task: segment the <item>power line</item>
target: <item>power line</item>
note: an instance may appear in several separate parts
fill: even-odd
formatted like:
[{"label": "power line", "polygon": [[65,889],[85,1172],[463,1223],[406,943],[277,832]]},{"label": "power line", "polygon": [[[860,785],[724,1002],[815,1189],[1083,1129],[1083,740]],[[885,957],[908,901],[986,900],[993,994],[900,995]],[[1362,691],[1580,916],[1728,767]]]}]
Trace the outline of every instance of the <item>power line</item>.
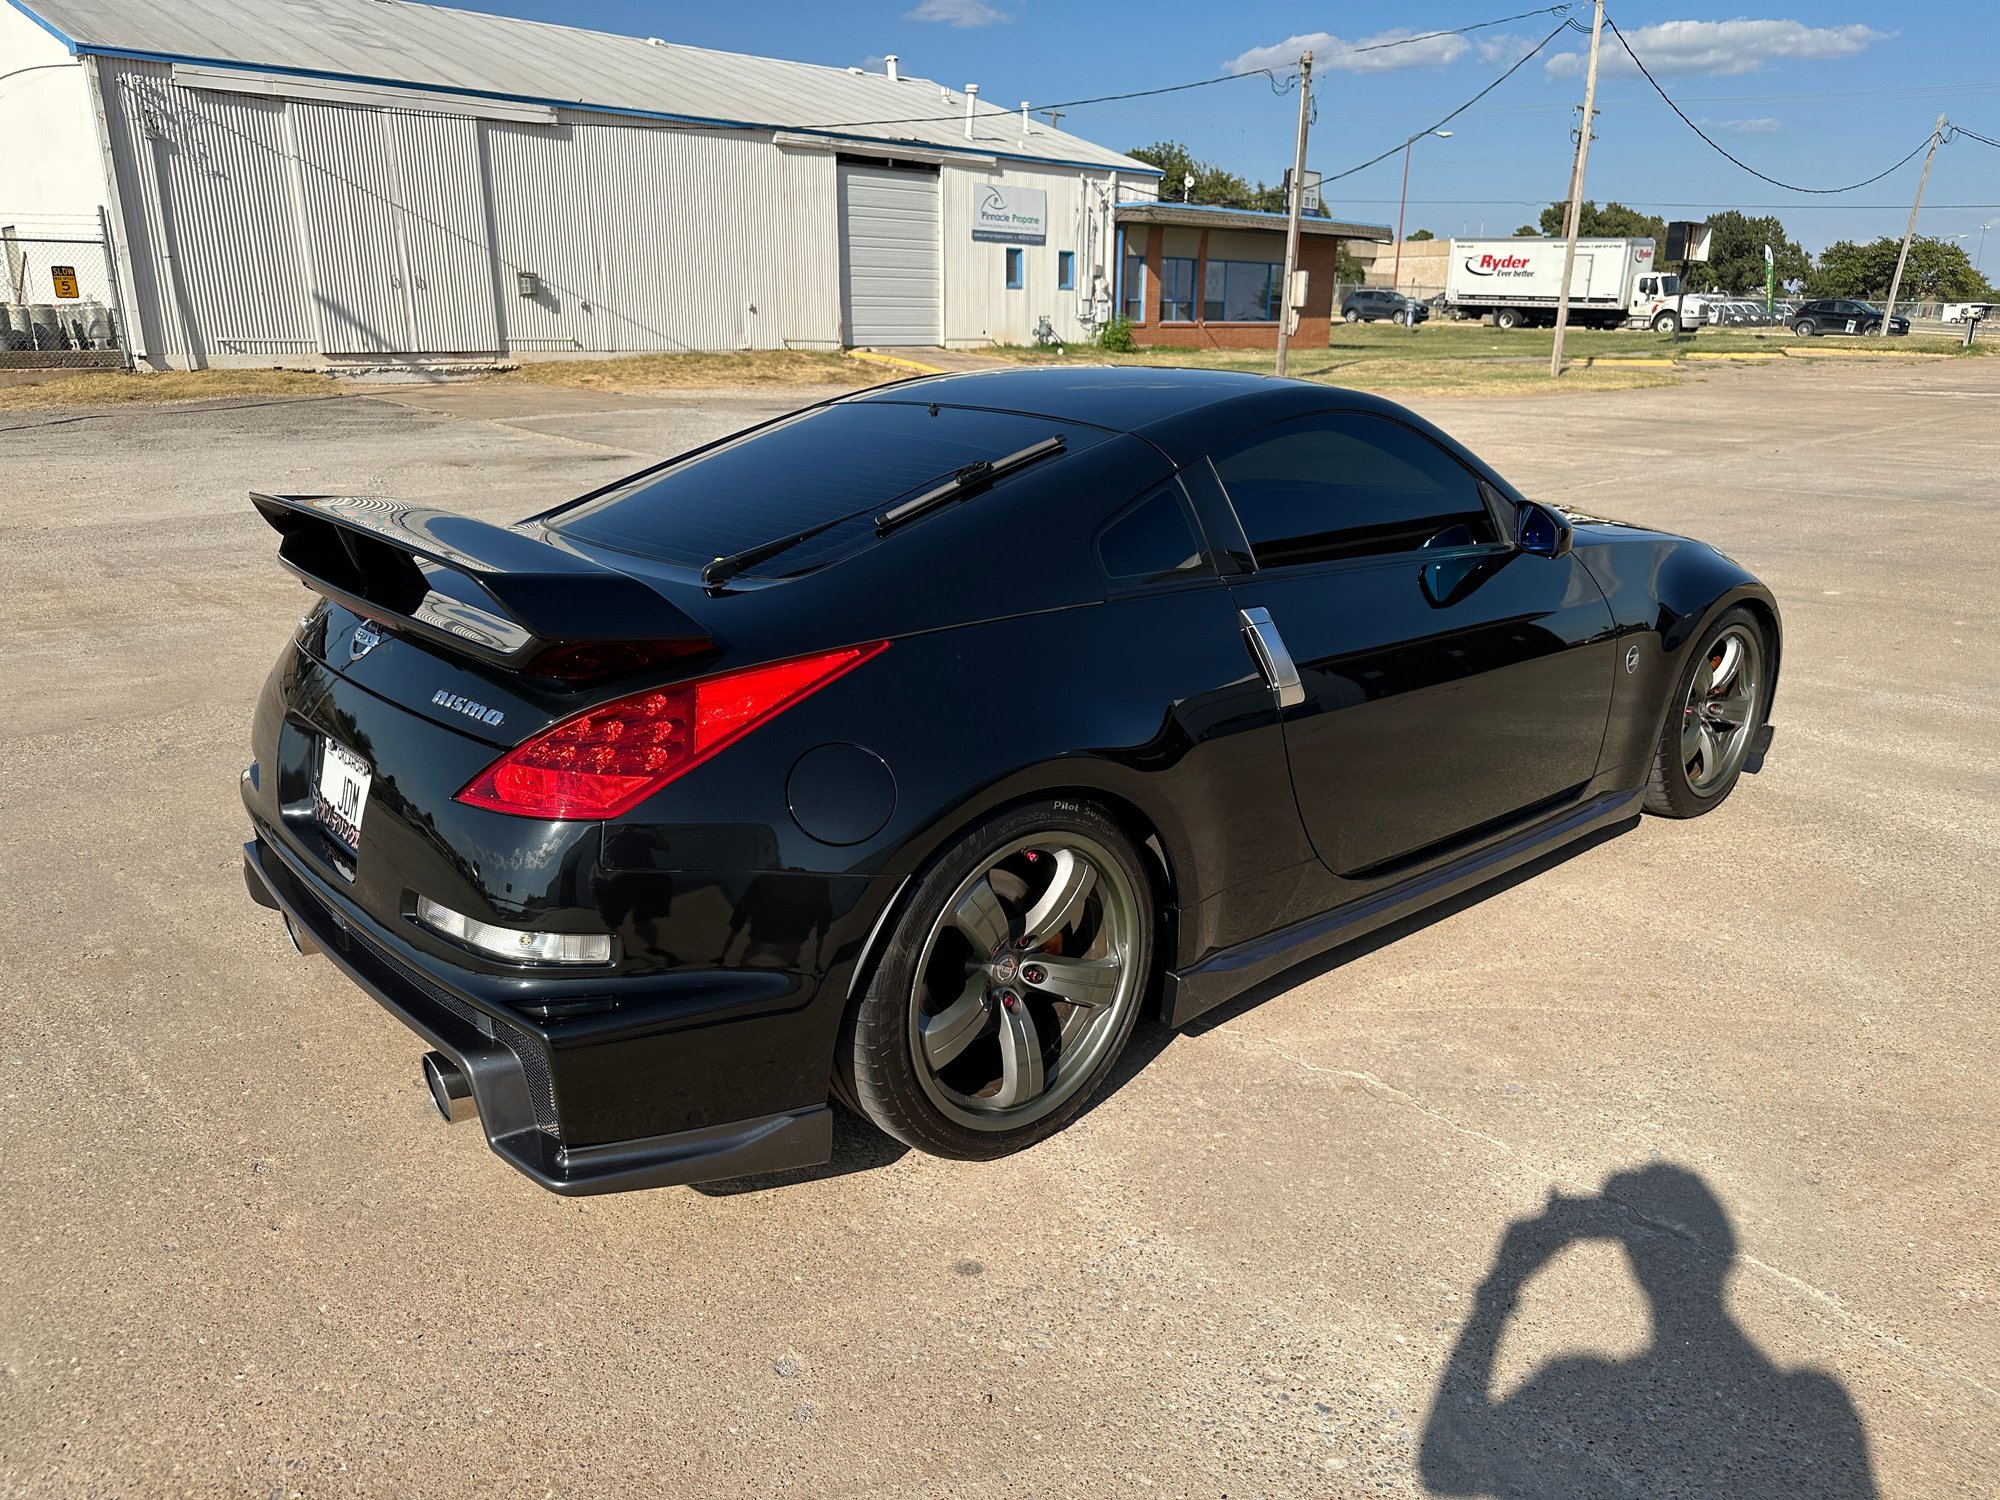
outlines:
[{"label": "power line", "polygon": [[[1566,18],[1532,49],[1480,91],[1418,134],[1426,134],[1439,128],[1467,111],[1509,79],[1523,66],[1546,48],[1555,38],[1573,24]],[[1356,174],[1402,151],[1406,142],[1398,141],[1395,145],[1362,163],[1338,173],[1322,176],[1321,186]]]},{"label": "power line", "polygon": [[[1234,72],[1178,84],[1030,107],[1037,112],[1066,111],[1086,106],[1149,97],[1209,87],[1261,75],[1269,79],[1276,94],[1286,94],[1296,83],[1296,76],[1287,76],[1281,83],[1273,69],[1263,68]],[[1333,56],[1349,56],[1380,51],[1444,37],[1463,34],[1545,14],[1567,14],[1572,4],[1564,3],[1453,28],[1437,30],[1348,49]],[[950,123],[963,119],[963,112],[927,116],[845,121],[794,127],[801,129],[831,130],[905,124]],[[1014,111],[995,106],[983,112],[975,110],[974,119],[995,119],[1013,115]]]},{"label": "power line", "polygon": [[1674,113],[1710,147],[1733,164],[1758,179],[1790,191],[1821,195],[1841,194],[1869,185],[1890,175],[1930,147],[1933,138],[1929,135],[1906,155],[1884,170],[1852,184],[1830,188],[1816,188],[1789,183],[1763,173],[1729,152],[1711,137],[1673,100],[1645,66],[1615,22],[1607,16],[1606,23],[1642,75]]},{"label": "power line", "polygon": [[2000,149],[2000,140],[1996,140],[1962,126],[1951,123],[1947,131],[1947,140],[1960,136],[1965,136],[1996,149]]}]

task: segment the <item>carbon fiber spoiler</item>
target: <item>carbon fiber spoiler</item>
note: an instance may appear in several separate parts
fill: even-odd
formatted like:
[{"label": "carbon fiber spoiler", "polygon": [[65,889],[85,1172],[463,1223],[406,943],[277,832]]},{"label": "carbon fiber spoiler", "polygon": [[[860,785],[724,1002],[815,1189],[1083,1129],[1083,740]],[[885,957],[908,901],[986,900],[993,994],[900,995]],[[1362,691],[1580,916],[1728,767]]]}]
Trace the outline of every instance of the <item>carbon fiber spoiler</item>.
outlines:
[{"label": "carbon fiber spoiler", "polygon": [[367,496],[281,496],[252,492],[254,507],[280,535],[279,561],[310,588],[341,605],[396,630],[495,666],[568,678],[609,675],[609,671],[707,653],[715,644],[701,624],[641,580],[511,529],[435,508]]}]

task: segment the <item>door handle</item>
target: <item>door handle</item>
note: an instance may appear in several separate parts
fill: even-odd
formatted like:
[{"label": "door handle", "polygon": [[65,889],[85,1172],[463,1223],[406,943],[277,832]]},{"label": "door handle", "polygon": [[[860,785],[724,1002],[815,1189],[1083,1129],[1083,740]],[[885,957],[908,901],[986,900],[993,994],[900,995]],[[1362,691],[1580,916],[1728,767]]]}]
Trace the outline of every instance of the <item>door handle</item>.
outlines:
[{"label": "door handle", "polygon": [[1265,607],[1240,609],[1239,614],[1245,638],[1281,708],[1288,708],[1305,702],[1305,693],[1301,678],[1295,663]]}]

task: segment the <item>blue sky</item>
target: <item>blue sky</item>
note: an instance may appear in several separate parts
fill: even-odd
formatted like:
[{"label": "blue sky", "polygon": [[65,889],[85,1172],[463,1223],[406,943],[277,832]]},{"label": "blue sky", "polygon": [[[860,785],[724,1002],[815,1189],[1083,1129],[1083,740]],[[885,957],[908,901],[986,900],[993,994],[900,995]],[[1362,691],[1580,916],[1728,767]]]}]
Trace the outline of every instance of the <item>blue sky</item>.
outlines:
[{"label": "blue sky", "polygon": [[[978,81],[983,99],[1006,105],[1071,99],[1192,80],[1295,56],[1308,37],[1323,70],[1309,164],[1331,175],[1379,153],[1468,99],[1561,20],[1537,15],[1459,37],[1356,53],[1357,45],[1526,11],[1536,0],[1422,0],[1416,5],[1174,0],[1089,5],[1073,0],[843,0],[836,3],[664,4],[638,0],[478,0],[467,8],[847,67],[898,53],[905,73],[959,86]],[[2000,140],[2000,5],[1993,0],[1929,0],[1919,7],[1857,0],[1641,4],[1624,0],[1607,8],[1667,90],[1727,149],[1772,177],[1817,187],[1870,177],[1925,140],[1938,113]],[[1812,251],[1835,239],[1901,234],[1919,170],[1916,160],[1873,186],[1832,199],[1803,196],[1757,181],[1709,150],[1631,69],[1608,32],[1587,193],[1680,218],[1729,207],[1775,214]],[[1565,191],[1587,36],[1564,35],[1452,126],[1453,138],[1420,143],[1414,156],[1407,229],[1505,234]],[[1251,75],[1207,89],[1077,109],[1062,126],[1118,150],[1169,137],[1252,179],[1276,180],[1291,159],[1296,106]],[[1939,151],[1920,231],[1963,235],[1970,254],[1987,222],[1986,267],[2000,266],[2000,150],[1962,137]],[[1336,214],[1393,224],[1401,156],[1328,188]]]}]

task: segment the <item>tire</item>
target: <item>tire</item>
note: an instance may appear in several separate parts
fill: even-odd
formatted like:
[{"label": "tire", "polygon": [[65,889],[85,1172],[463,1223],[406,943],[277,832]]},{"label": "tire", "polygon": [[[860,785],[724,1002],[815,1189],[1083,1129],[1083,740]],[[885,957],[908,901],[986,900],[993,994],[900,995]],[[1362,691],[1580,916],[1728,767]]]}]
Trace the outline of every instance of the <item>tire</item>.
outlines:
[{"label": "tire", "polygon": [[1679,334],[1681,325],[1678,316],[1672,313],[1661,313],[1654,320],[1652,324],[1653,332],[1664,334]]},{"label": "tire", "polygon": [[1883,325],[1880,321],[1863,326],[1861,331],[1864,337],[1878,337],[1883,335]]},{"label": "tire", "polygon": [[1359,324],[1362,320],[1361,314],[1353,308],[1349,308],[1343,313],[1344,321],[1350,324]]},{"label": "tire", "polygon": [[1670,698],[1644,801],[1646,810],[1661,816],[1685,818],[1706,814],[1725,801],[1740,779],[1751,746],[1764,723],[1770,700],[1771,645],[1760,622],[1750,610],[1740,606],[1729,609],[1712,625],[1676,681],[1674,696]]},{"label": "tire", "polygon": [[1129,1040],[1148,989],[1155,922],[1153,887],[1139,853],[1114,821],[1091,803],[1044,800],[996,815],[933,859],[916,883],[869,982],[844,1021],[835,1055],[836,1090],[884,1133],[932,1155],[967,1160],[993,1159],[1030,1146],[1063,1128],[1088,1102]]},{"label": "tire", "polygon": [[1508,308],[1501,308],[1494,315],[1494,325],[1497,329],[1510,330],[1521,326],[1524,320],[1522,313],[1518,309]]},{"label": "tire", "polygon": [[1816,332],[1815,326],[1810,320],[1802,319],[1792,324],[1792,330],[1795,336],[1801,338],[1809,338],[1815,336]]}]

